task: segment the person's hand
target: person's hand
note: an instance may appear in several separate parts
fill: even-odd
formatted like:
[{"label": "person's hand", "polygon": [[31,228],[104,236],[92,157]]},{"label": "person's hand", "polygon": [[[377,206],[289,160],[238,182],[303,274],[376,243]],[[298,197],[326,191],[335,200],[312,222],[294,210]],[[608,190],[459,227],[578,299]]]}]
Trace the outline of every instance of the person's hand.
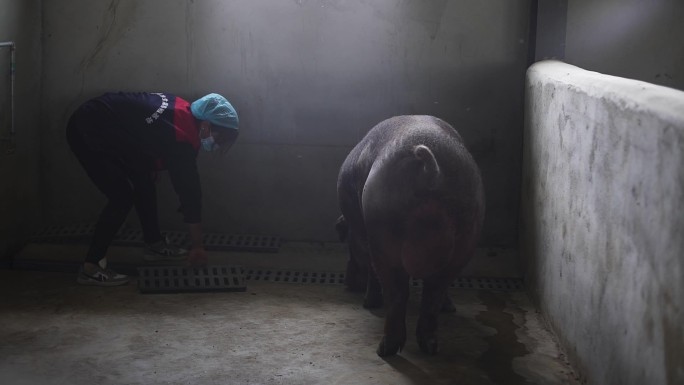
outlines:
[{"label": "person's hand", "polygon": [[208,259],[206,254],[206,250],[201,246],[191,247],[191,249],[189,252],[188,259],[188,263],[192,266],[202,266],[207,265]]}]

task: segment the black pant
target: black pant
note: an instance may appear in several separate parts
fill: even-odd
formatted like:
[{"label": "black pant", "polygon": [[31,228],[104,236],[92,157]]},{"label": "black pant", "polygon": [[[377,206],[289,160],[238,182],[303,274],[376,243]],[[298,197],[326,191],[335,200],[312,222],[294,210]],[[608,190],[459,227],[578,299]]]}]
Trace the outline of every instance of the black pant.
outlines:
[{"label": "black pant", "polygon": [[102,211],[96,224],[93,237],[86,258],[86,262],[97,263],[104,257],[116,234],[124,222],[132,206],[135,206],[142,228],[145,242],[150,243],[156,242],[162,239],[158,223],[156,191],[151,172],[136,168],[126,164],[116,153],[113,149],[101,148],[88,144],[86,133],[97,132],[99,122],[102,122],[102,116],[99,116],[97,107],[91,103],[86,103],[73,114],[69,121],[67,128],[67,140],[73,152],[89,177],[100,191],[108,198],[108,202]]}]

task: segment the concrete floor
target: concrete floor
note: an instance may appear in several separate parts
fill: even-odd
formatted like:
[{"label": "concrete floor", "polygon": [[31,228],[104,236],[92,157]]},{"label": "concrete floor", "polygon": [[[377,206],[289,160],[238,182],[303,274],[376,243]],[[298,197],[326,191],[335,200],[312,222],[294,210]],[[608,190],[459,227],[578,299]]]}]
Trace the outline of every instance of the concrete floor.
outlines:
[{"label": "concrete floor", "polygon": [[[524,292],[450,289],[457,312],[443,314],[440,320],[440,354],[428,357],[419,351],[414,335],[420,288],[413,288],[407,321],[409,326],[407,346],[399,356],[381,360],[374,352],[382,334],[383,312],[362,309],[360,294],[346,292],[342,285],[280,283],[247,281],[247,291],[168,294],[140,294],[135,282],[123,287],[111,288],[77,286],[74,273],[16,270],[0,270],[0,384],[259,384],[578,384],[573,371],[564,360],[564,356]],[[336,249],[314,254],[310,248],[287,248],[282,254],[212,253],[211,261],[256,266],[291,267],[301,263],[320,269],[339,271],[343,264],[343,250]],[[73,245],[57,246],[28,246],[21,258],[35,260],[42,253],[46,260],[74,254]],[[130,248],[120,248],[118,254],[135,255]]]}]

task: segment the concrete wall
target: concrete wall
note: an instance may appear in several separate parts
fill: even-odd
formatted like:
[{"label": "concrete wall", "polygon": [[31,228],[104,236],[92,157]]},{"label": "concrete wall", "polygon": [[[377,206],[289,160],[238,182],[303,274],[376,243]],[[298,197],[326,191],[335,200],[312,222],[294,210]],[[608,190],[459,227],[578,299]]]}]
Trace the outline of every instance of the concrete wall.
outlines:
[{"label": "concrete wall", "polygon": [[39,181],[39,137],[41,53],[40,48],[40,23],[35,20],[40,17],[41,4],[40,0],[0,0],[0,42],[14,41],[16,45],[15,123],[16,135],[11,138],[10,67],[10,48],[0,48],[0,263],[7,258],[21,246],[21,241],[38,225],[41,215]]},{"label": "concrete wall", "polygon": [[684,92],[637,81],[603,75],[559,62],[549,61],[534,64],[527,72],[524,145],[521,253],[526,259],[528,285],[571,357],[591,384],[684,384],[684,196]]},{"label": "concrete wall", "polygon": [[558,57],[568,63],[599,72],[643,81],[684,90],[684,21],[684,1],[678,0],[566,0],[567,4],[567,26],[564,58]]},{"label": "concrete wall", "polygon": [[[93,222],[103,201],[67,149],[63,132],[69,114],[81,101],[107,90],[163,90],[191,99],[212,91],[226,95],[238,109],[243,130],[238,144],[223,158],[200,155],[205,199],[205,226],[208,230],[281,235],[288,239],[336,240],[333,224],[338,214],[335,188],[338,169],[347,153],[375,123],[397,114],[434,114],[460,129],[483,171],[488,204],[483,244],[512,247],[517,243],[517,215],[519,196],[524,73],[526,69],[529,1],[480,1],[320,0],[206,1],[157,0],[143,1],[77,1],[44,3],[43,17],[45,186],[48,223]],[[160,184],[161,218],[165,228],[182,228],[168,180],[164,177]]]}]

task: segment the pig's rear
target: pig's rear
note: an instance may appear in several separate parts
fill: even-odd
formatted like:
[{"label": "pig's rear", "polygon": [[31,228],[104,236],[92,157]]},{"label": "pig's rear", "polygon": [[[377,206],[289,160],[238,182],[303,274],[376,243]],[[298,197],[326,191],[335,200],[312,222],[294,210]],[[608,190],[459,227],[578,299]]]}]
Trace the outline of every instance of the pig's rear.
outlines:
[{"label": "pig's rear", "polygon": [[434,119],[407,127],[398,126],[392,132],[396,137],[386,137],[384,146],[379,153],[366,181],[362,195],[364,218],[371,238],[375,235],[383,239],[383,248],[397,259],[384,262],[396,267],[400,263],[406,272],[414,278],[424,278],[444,271],[457,269],[467,262],[471,255],[481,226],[484,209],[480,176],[474,161],[463,145],[460,137],[451,127],[442,125],[442,121]]}]

